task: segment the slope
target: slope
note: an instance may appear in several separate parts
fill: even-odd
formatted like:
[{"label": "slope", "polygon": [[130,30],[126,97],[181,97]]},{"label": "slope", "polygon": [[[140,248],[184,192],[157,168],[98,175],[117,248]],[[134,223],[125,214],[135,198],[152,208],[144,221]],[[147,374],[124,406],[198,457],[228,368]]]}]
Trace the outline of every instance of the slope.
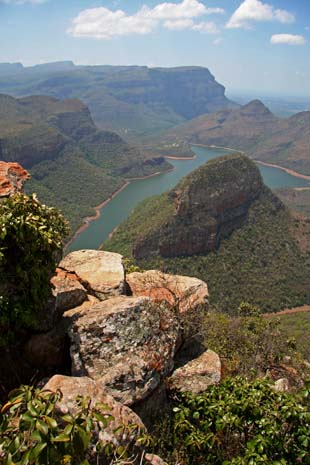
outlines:
[{"label": "slope", "polygon": [[298,220],[291,217],[279,199],[263,184],[259,171],[253,162],[238,153],[210,161],[183,179],[175,189],[161,196],[148,199],[133,211],[128,220],[117,229],[112,238],[104,244],[104,249],[120,252],[131,258],[143,268],[160,268],[165,271],[198,277],[208,282],[212,306],[226,312],[234,312],[243,300],[258,305],[267,312],[304,304],[310,302],[310,286],[308,278],[310,270],[309,255],[301,250],[292,233],[292,227]]},{"label": "slope", "polygon": [[237,106],[225,97],[225,88],[217,82],[207,68],[195,67],[171,68],[150,68],[143,66],[76,66],[71,62],[62,62],[25,68],[15,65],[2,64],[2,74],[0,65],[0,91],[15,96],[23,96],[37,94],[42,94],[60,98],[80,98],[87,104],[98,127],[115,131],[128,138],[160,131],[202,114],[213,112],[226,107]]},{"label": "slope", "polygon": [[216,145],[231,147],[237,150],[243,150],[252,158],[265,162],[279,165],[306,175],[310,175],[310,112],[302,112],[285,119],[277,118],[257,99],[238,109],[228,109],[209,115],[203,115],[177,127],[168,132],[163,139],[167,142],[186,141],[191,144]]},{"label": "slope", "polygon": [[116,134],[108,131],[99,131],[93,123],[89,110],[81,101],[73,99],[61,101],[51,97],[35,96],[18,99],[5,95],[0,95],[0,159],[7,161],[17,161],[30,171],[32,178],[27,187],[27,191],[35,191],[43,202],[60,207],[71,222],[73,232],[80,225],[82,218],[92,212],[92,208],[107,198],[125,182],[125,178],[148,175],[166,169],[170,166],[163,158],[148,158],[139,150],[129,145]]}]

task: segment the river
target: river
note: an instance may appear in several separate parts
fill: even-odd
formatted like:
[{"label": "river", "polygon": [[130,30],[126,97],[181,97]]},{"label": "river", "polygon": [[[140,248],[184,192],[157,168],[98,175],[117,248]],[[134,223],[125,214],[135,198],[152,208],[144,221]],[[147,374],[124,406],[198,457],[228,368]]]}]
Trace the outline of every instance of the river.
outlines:
[{"label": "river", "polygon": [[[226,149],[221,149],[201,147],[196,146],[192,148],[196,155],[194,159],[181,160],[171,159],[169,161],[173,166],[174,170],[145,179],[135,180],[128,185],[116,196],[100,210],[101,214],[97,220],[90,222],[88,228],[84,229],[67,248],[66,252],[82,249],[98,249],[101,244],[118,225],[126,219],[133,208],[144,199],[153,195],[160,194],[174,187],[180,179],[210,159],[229,153]],[[264,180],[265,184],[271,188],[288,187],[310,187],[310,181],[293,176],[280,169],[266,166],[258,165]]]}]

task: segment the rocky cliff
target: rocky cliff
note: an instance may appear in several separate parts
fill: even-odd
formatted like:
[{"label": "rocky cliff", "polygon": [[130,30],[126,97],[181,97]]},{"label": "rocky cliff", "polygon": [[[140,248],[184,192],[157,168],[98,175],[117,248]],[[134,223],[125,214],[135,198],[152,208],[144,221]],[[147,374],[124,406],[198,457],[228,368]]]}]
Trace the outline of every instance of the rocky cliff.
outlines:
[{"label": "rocky cliff", "polygon": [[208,282],[212,304],[226,312],[235,312],[242,301],[249,302],[260,306],[265,312],[307,304],[310,298],[310,285],[307,277],[310,271],[310,265],[304,244],[308,243],[307,225],[306,221],[292,217],[278,198],[262,182],[259,171],[254,163],[243,155],[235,154],[211,160],[186,177],[170,192],[146,200],[133,210],[129,217],[103,246],[105,250],[116,251],[131,258],[144,269],[158,268],[163,271],[193,276]]},{"label": "rocky cliff", "polygon": [[78,98],[84,101],[90,109],[96,123],[101,129],[115,130],[125,137],[157,132],[202,114],[211,113],[220,109],[237,106],[225,97],[225,88],[218,83],[208,69],[200,67],[158,68],[150,68],[143,66],[75,66],[71,63],[64,62],[24,68],[13,66],[3,65],[3,70],[12,76],[4,75],[1,79],[1,65],[0,69],[0,91],[17,96],[22,96],[35,94],[48,95],[63,99]]},{"label": "rocky cliff", "polygon": [[[32,178],[27,187],[28,192],[36,192],[43,202],[59,207],[70,221],[74,230],[81,224],[83,216],[92,215],[92,207],[98,205],[124,184],[126,178],[148,175],[171,167],[163,158],[145,154],[140,150],[128,144],[115,132],[98,130],[93,121],[89,110],[84,103],[75,99],[59,100],[53,97],[34,96],[18,99],[2,94],[0,98],[0,160],[20,163],[31,172]],[[75,209],[77,203],[80,209]]]},{"label": "rocky cliff", "polygon": [[157,255],[164,257],[190,256],[209,252],[218,248],[220,242],[243,224],[247,217],[249,207],[261,195],[263,184],[259,171],[254,164],[245,157],[239,154],[226,156],[206,164],[182,180],[168,195],[168,202],[173,203],[173,210],[170,218],[161,225],[157,224],[151,232],[137,239],[134,245],[133,252],[134,257],[139,259]]}]

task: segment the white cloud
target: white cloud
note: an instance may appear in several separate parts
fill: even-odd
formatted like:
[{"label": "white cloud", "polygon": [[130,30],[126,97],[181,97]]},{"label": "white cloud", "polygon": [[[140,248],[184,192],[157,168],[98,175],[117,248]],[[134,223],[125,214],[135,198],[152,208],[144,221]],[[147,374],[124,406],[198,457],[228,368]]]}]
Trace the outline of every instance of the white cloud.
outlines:
[{"label": "white cloud", "polygon": [[271,37],[270,43],[271,41],[271,44],[279,44],[298,45],[302,45],[306,44],[306,40],[302,35],[282,34],[276,34]]},{"label": "white cloud", "polygon": [[193,20],[189,19],[179,19],[177,20],[168,20],[164,22],[164,26],[166,29],[173,30],[182,30],[192,28],[194,24]]},{"label": "white cloud", "polygon": [[200,33],[216,34],[220,32],[219,29],[215,23],[211,22],[201,22],[195,25],[191,28],[195,31],[202,32]]},{"label": "white cloud", "polygon": [[271,5],[267,3],[264,3],[260,0],[244,0],[243,2],[233,14],[226,25],[227,28],[249,28],[251,22],[255,22],[276,21],[283,23],[292,23],[295,19],[294,15],[287,11],[286,10],[276,9]]},{"label": "white cloud", "polygon": [[189,29],[200,32],[215,33],[216,27],[215,23],[202,22],[197,24],[193,23],[196,18],[212,14],[220,14],[225,12],[222,8],[207,8],[204,4],[197,0],[183,0],[178,3],[159,3],[153,9],[145,5],[133,15],[128,15],[122,10],[113,11],[104,7],[92,8],[81,11],[73,20],[71,26],[67,32],[75,37],[90,37],[100,39],[108,39],[135,34],[148,34],[152,32],[159,26],[171,30],[180,30]]}]

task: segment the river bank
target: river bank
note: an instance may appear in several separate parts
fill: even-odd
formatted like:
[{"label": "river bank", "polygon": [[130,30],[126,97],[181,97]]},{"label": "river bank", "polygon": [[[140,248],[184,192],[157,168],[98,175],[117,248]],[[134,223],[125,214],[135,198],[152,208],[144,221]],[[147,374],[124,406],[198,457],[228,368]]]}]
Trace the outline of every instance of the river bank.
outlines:
[{"label": "river bank", "polygon": [[[281,170],[292,176],[303,179],[308,180],[310,180],[310,175],[305,175],[288,168],[283,167],[283,166],[266,162],[261,161],[259,160],[253,159],[254,162],[261,165],[273,168],[276,168]],[[229,147],[213,145],[195,144],[193,144],[194,146],[215,149],[223,149],[234,152],[238,152],[244,154],[245,154],[245,152],[241,150],[236,149]],[[306,189],[308,188],[304,188],[302,189]]]}]

